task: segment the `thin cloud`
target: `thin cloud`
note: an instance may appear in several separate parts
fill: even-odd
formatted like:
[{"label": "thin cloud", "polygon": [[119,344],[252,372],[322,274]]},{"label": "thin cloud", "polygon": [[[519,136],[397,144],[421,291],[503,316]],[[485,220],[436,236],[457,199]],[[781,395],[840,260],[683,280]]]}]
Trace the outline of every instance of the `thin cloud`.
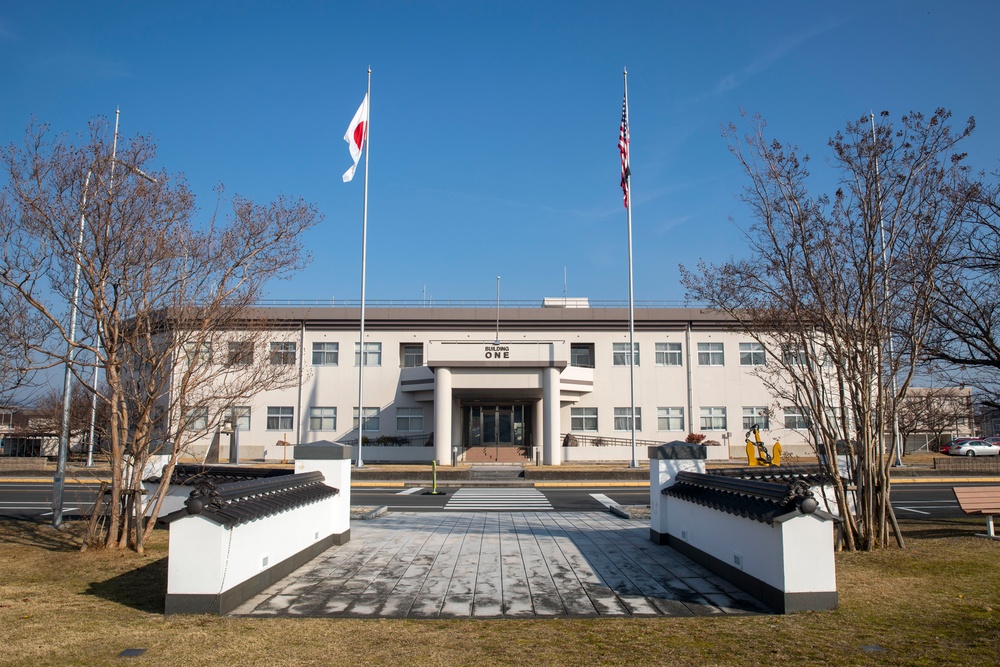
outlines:
[{"label": "thin cloud", "polygon": [[850,18],[837,21],[827,22],[811,29],[788,37],[778,42],[769,50],[739,70],[723,76],[715,85],[712,90],[712,95],[716,96],[724,94],[742,85],[755,76],[771,67],[775,63],[781,60],[804,44],[825,33],[837,28],[852,20]]}]

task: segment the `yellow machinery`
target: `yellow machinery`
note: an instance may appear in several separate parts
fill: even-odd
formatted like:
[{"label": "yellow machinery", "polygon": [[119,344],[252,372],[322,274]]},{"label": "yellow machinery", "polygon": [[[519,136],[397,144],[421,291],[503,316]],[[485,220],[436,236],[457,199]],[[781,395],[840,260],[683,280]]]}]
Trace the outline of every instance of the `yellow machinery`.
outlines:
[{"label": "yellow machinery", "polygon": [[780,442],[775,441],[770,452],[761,440],[759,433],[759,426],[755,423],[751,430],[746,432],[746,449],[749,466],[780,466],[781,448]]}]

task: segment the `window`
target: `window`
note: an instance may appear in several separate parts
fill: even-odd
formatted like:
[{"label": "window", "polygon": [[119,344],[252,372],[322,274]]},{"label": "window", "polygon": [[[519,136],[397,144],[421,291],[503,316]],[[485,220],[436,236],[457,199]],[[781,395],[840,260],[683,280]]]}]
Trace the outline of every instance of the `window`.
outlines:
[{"label": "window", "polygon": [[598,429],[598,411],[597,407],[585,408],[571,408],[571,431],[587,431],[596,432]]},{"label": "window", "polygon": [[332,431],[336,430],[337,411],[336,407],[310,407],[309,412],[309,430],[314,431]]},{"label": "window", "polygon": [[224,413],[224,419],[228,420],[236,430],[245,432],[250,430],[250,407],[246,406],[234,406],[227,409]]},{"label": "window", "polygon": [[166,409],[162,406],[158,405],[153,407],[151,419],[152,423],[152,431],[155,437],[162,437],[165,431],[166,425]]},{"label": "window", "polygon": [[768,408],[761,406],[745,406],[743,409],[743,427],[744,431],[748,431],[752,430],[755,424],[761,429],[765,430],[769,429],[769,421]]},{"label": "window", "polygon": [[337,366],[339,363],[339,343],[335,342],[314,342],[312,345],[312,364],[318,366]]},{"label": "window", "polygon": [[400,407],[396,409],[396,428],[397,432],[423,432],[424,429],[423,408],[419,407]]},{"label": "window", "polygon": [[[381,343],[377,342],[365,342],[365,361],[364,365],[370,367],[377,367],[381,366]],[[355,342],[354,361],[354,366],[360,366],[360,344]]]},{"label": "window", "polygon": [[2,410],[0,413],[0,429],[8,429],[12,427],[13,412],[9,410]]},{"label": "window", "polygon": [[723,343],[698,343],[697,347],[698,351],[698,364],[701,366],[724,366],[724,350]]},{"label": "window", "polygon": [[418,367],[423,366],[423,344],[401,344],[400,349],[400,361],[402,367]]},{"label": "window", "polygon": [[266,427],[267,430],[278,430],[287,431],[292,430],[294,423],[294,407],[278,406],[270,406],[267,408]]},{"label": "window", "polygon": [[591,343],[576,343],[570,345],[570,365],[575,367],[594,368],[594,345]]},{"label": "window", "polygon": [[[380,408],[374,407],[364,407],[364,431],[380,431]],[[358,430],[358,408],[353,408],[353,429]]]},{"label": "window", "polygon": [[[618,366],[630,366],[629,353],[629,343],[613,343],[613,365]],[[639,349],[639,343],[634,343],[634,362],[635,366],[639,366],[640,360]]]},{"label": "window", "polygon": [[788,406],[783,409],[784,415],[784,425],[786,429],[806,429],[810,426],[806,409],[796,406]]},{"label": "window", "polygon": [[245,366],[253,364],[253,343],[250,341],[237,341],[228,343],[228,347],[227,366]]},{"label": "window", "polygon": [[204,342],[198,343],[192,342],[184,344],[184,352],[187,363],[192,366],[200,366],[210,364],[212,359],[212,347],[210,342]]},{"label": "window", "polygon": [[194,406],[183,409],[185,430],[194,431],[206,431],[208,427],[208,411],[207,407],[197,406]]},{"label": "window", "polygon": [[[631,408],[626,407],[622,408],[614,408],[614,430],[619,431],[631,431]],[[641,420],[641,408],[635,407],[635,414],[636,421],[635,426],[635,431],[642,431]]]},{"label": "window", "polygon": [[805,350],[798,346],[793,345],[791,346],[787,346],[782,349],[782,355],[783,363],[787,366],[792,366],[805,367],[808,363],[808,358]]},{"label": "window", "polygon": [[725,407],[702,407],[700,410],[700,426],[701,430],[727,430],[727,416]]},{"label": "window", "polygon": [[740,360],[740,366],[761,366],[766,364],[766,353],[763,344],[754,342],[739,344]]},{"label": "window", "polygon": [[270,363],[273,365],[294,365],[296,360],[296,342],[272,342],[270,345]]},{"label": "window", "polygon": [[680,366],[683,364],[682,357],[682,343],[655,343],[655,362],[657,366]]},{"label": "window", "polygon": [[684,408],[680,407],[662,407],[657,409],[657,430],[662,431],[682,431],[685,429],[684,422]]}]

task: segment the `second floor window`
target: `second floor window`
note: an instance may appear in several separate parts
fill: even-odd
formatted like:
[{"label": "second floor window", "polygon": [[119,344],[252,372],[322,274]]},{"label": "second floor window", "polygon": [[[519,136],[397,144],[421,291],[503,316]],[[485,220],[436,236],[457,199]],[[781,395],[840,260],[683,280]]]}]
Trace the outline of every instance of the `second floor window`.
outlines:
[{"label": "second floor window", "polygon": [[594,368],[594,346],[590,343],[575,343],[570,345],[570,365],[575,367]]},{"label": "second floor window", "polygon": [[682,366],[682,344],[678,342],[676,343],[655,343],[655,353],[656,357],[655,362],[657,366]]},{"label": "second floor window", "polygon": [[[364,349],[365,355],[364,366],[375,367],[381,366],[382,344],[379,342],[366,342]],[[360,343],[355,343],[354,365],[357,366],[361,365],[360,358]]]},{"label": "second floor window", "polygon": [[419,367],[423,365],[423,345],[418,343],[416,344],[411,344],[401,344],[400,349],[401,367]]},{"label": "second floor window", "polygon": [[739,343],[740,359],[740,366],[760,366],[766,364],[766,353],[763,345],[754,341],[749,343]]},{"label": "second floor window", "polygon": [[339,362],[339,343],[335,342],[314,342],[312,346],[312,365],[337,366]]},{"label": "second floor window", "polygon": [[272,342],[270,345],[270,363],[273,365],[294,365],[296,360],[296,343],[292,342]]},{"label": "second floor window", "polygon": [[250,341],[234,341],[228,343],[228,347],[227,366],[245,366],[252,365],[253,361],[253,343]]},{"label": "second floor window", "polygon": [[701,366],[724,366],[724,350],[723,343],[698,343],[698,364]]},{"label": "second floor window", "polygon": [[[629,343],[613,343],[613,365],[618,366],[630,366],[629,349]],[[640,366],[639,343],[634,343],[634,366]]]}]

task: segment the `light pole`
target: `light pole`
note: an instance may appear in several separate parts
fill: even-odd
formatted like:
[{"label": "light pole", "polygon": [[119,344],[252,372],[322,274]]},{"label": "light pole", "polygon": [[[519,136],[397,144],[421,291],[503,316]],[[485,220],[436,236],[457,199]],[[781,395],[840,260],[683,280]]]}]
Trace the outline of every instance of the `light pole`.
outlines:
[{"label": "light pole", "polygon": [[[70,324],[67,339],[67,347],[63,388],[63,400],[56,470],[53,481],[53,499],[52,503],[53,517],[52,526],[59,529],[63,520],[63,501],[69,440],[71,404],[72,396],[72,365],[76,350],[75,345],[77,321],[79,306],[83,243],[86,226],[86,210],[88,190],[93,171],[92,166],[88,171],[85,181],[81,201],[81,213],[74,255],[74,270],[73,291],[70,314]],[[137,167],[123,163],[112,156],[111,165],[119,164],[154,184],[158,181]]]}]

